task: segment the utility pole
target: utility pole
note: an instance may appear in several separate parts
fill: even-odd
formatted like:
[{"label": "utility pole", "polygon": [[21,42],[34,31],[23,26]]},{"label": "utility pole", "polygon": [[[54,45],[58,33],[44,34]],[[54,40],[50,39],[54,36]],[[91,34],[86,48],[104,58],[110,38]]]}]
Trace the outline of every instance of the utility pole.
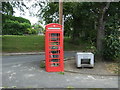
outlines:
[{"label": "utility pole", "polygon": [[63,25],[62,24],[63,14],[63,1],[61,0],[59,0],[59,24]]}]

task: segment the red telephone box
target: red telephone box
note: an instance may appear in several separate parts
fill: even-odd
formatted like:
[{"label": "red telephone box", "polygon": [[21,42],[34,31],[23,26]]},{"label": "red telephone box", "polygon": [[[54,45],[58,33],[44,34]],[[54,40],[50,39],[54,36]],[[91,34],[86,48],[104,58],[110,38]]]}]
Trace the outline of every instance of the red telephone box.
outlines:
[{"label": "red telephone box", "polygon": [[53,23],[46,25],[45,30],[46,28],[45,37],[45,55],[46,61],[45,63],[46,67],[46,71],[49,72],[60,72],[64,71],[64,67],[63,58],[64,60],[63,55],[63,34],[62,25],[54,23]]}]

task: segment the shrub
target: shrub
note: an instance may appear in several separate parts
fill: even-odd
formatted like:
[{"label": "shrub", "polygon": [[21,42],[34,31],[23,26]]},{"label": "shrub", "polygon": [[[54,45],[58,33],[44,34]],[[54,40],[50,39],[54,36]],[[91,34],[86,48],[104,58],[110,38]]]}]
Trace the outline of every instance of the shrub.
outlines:
[{"label": "shrub", "polygon": [[119,58],[120,50],[120,42],[119,38],[112,34],[108,36],[106,36],[105,41],[104,48],[104,52],[103,52],[105,60],[106,59],[111,59],[112,60],[117,58],[118,56]]},{"label": "shrub", "polygon": [[37,34],[39,32],[35,29],[29,28],[27,28],[25,32],[27,32],[25,33],[30,35],[33,34]]},{"label": "shrub", "polygon": [[31,29],[32,34],[37,34],[37,30],[35,29]]},{"label": "shrub", "polygon": [[45,62],[44,61],[40,61],[40,68],[45,68]]},{"label": "shrub", "polygon": [[105,32],[104,47],[103,54],[104,58],[108,60],[108,59],[111,60],[119,60],[120,52],[120,38],[119,34],[120,30],[119,32],[120,28],[120,23],[118,19],[118,17],[116,14],[114,18],[113,15],[111,18],[110,16],[106,24],[105,25]]},{"label": "shrub", "polygon": [[108,59],[113,60],[118,58],[120,54],[120,42],[119,35],[118,31],[119,33],[118,28],[119,30],[118,26],[119,24],[116,20],[116,23],[114,19],[113,22],[109,23],[106,27],[107,27],[106,30],[107,28],[106,32],[106,36],[104,40],[104,46],[103,55],[105,59]]},{"label": "shrub", "polygon": [[27,19],[20,17],[14,17],[16,16],[2,14],[2,21],[4,24],[6,20],[17,21],[20,23],[27,23],[31,25],[30,21]]},{"label": "shrub", "polygon": [[4,15],[3,13],[2,18],[2,24],[3,30],[2,31],[3,33],[1,34],[6,35],[22,35],[26,33],[26,29],[29,28],[31,28],[31,24],[29,20],[26,19],[21,17],[17,17],[10,15]]},{"label": "shrub", "polygon": [[2,31],[4,35],[21,35],[25,34],[26,29],[31,27],[31,25],[27,23],[20,23],[17,21],[15,21],[7,20],[6,23],[3,24],[3,30]]},{"label": "shrub", "polygon": [[21,27],[19,22],[18,21],[14,21],[8,20],[8,22],[7,20],[5,24],[3,24],[3,32],[2,30],[3,34],[7,35],[5,34],[14,35],[15,35],[22,32],[20,30],[19,28]]}]

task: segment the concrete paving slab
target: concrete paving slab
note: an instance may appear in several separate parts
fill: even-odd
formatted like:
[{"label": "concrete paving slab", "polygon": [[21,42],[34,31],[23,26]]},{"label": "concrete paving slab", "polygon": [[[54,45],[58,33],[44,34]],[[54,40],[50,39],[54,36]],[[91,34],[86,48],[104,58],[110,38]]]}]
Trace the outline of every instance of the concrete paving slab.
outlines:
[{"label": "concrete paving slab", "polygon": [[95,66],[93,68],[85,67],[81,68],[77,68],[76,62],[74,57],[73,59],[71,59],[64,61],[65,63],[65,71],[73,73],[87,74],[96,75],[105,75],[103,76],[108,75],[112,75],[110,76],[114,75],[118,76],[119,75],[115,73],[111,73],[111,72],[107,70],[107,65],[110,63],[103,61],[97,61],[95,62]]}]

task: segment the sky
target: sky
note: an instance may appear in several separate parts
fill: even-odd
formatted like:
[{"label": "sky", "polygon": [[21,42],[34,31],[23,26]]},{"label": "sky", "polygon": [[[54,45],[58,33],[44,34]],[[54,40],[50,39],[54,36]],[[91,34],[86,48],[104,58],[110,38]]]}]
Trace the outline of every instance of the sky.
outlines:
[{"label": "sky", "polygon": [[34,17],[29,15],[29,11],[28,10],[24,10],[26,11],[25,15],[21,15],[20,12],[20,10],[19,12],[16,8],[14,11],[15,11],[14,15],[18,17],[22,17],[27,19],[30,20],[30,21],[32,25],[38,22],[39,19],[38,18],[34,16]]},{"label": "sky", "polygon": [[[38,22],[39,18],[35,16],[30,16],[30,15],[29,11],[35,13],[37,13],[37,10],[41,9],[38,7],[37,8],[25,9],[24,8],[25,12],[24,15],[22,14],[21,13],[19,10],[20,9],[14,8],[15,14],[14,12],[14,16],[26,18],[26,19],[30,20],[30,21],[32,25]],[[28,4],[27,0],[23,0],[24,3],[29,7],[31,7],[32,4],[36,2],[33,0],[29,1],[29,2]]]}]

